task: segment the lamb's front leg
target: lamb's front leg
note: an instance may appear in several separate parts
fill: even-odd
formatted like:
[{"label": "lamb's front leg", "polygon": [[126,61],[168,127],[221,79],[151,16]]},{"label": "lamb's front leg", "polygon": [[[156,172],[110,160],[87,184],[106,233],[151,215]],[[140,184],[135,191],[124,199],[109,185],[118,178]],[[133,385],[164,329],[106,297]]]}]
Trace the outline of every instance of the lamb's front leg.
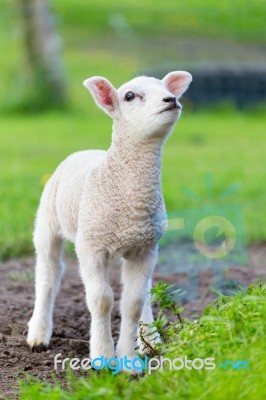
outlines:
[{"label": "lamb's front leg", "polygon": [[85,286],[87,305],[91,315],[90,344],[90,355],[91,359],[97,358],[102,356],[108,358],[108,359],[114,357],[114,345],[111,333],[111,312],[113,304],[113,292],[108,282],[107,260],[104,254],[100,253],[94,254],[85,249],[83,250],[77,250],[78,257],[80,262],[80,271],[83,282]]},{"label": "lamb's front leg", "polygon": [[[146,292],[145,296],[145,300],[141,315],[140,320],[144,325],[142,329],[145,337],[145,341],[148,342],[153,348],[157,343],[161,342],[161,340],[159,334],[154,328],[150,328],[148,325],[152,324],[154,320],[152,308],[151,303],[151,295],[150,290],[152,286],[152,279],[150,278],[148,283]],[[138,334],[138,350],[140,354],[149,354],[149,349],[142,341]]]},{"label": "lamb's front leg", "polygon": [[121,300],[121,327],[119,340],[117,346],[117,357],[120,358],[125,356],[129,359],[133,359],[136,355],[135,349],[137,345],[136,340],[138,328],[138,324],[141,316],[146,297],[147,292],[149,289],[150,278],[157,260],[157,249],[147,249],[144,254],[143,254],[132,261],[126,259],[122,267],[122,276],[123,290]]}]

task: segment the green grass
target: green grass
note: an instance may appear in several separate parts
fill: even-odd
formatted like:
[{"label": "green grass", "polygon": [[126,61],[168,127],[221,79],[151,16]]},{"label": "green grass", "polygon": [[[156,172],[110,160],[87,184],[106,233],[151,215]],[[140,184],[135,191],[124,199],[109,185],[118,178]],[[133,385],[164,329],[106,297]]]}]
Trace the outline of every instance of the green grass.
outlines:
[{"label": "green grass", "polygon": [[[265,38],[265,24],[264,18],[266,7],[264,0],[256,0],[251,3],[247,0],[238,0],[233,2],[229,0],[217,3],[210,0],[199,2],[195,0],[189,0],[185,2],[176,2],[172,0],[166,0],[163,5],[160,1],[142,0],[131,0],[123,1],[119,0],[111,1],[105,0],[100,3],[94,0],[89,3],[83,0],[78,1],[78,7],[72,7],[72,0],[66,0],[63,5],[61,1],[55,0],[56,9],[60,13],[63,29],[66,28],[65,32],[83,35],[85,29],[88,35],[94,36],[105,33],[106,37],[117,32],[128,37],[130,34],[138,36],[171,35],[190,37],[208,37],[219,38],[223,37],[243,41],[251,42],[255,40],[262,43]],[[68,22],[67,29],[64,24],[64,20]],[[79,21],[79,29],[77,29],[77,21]],[[114,28],[116,20],[118,25]]]},{"label": "green grass", "polygon": [[[91,372],[87,376],[79,379],[69,376],[67,388],[63,389],[58,384],[48,385],[30,379],[27,383],[21,382],[20,400],[36,399],[67,400],[96,399],[100,398],[105,400],[120,399],[172,399],[223,400],[227,399],[246,400],[253,398],[257,400],[264,400],[266,396],[265,375],[266,361],[265,357],[266,347],[265,339],[266,329],[266,286],[261,284],[254,284],[248,288],[247,292],[239,291],[232,297],[222,296],[207,307],[198,321],[190,322],[186,320],[179,332],[170,345],[166,346],[164,356],[172,360],[179,357],[191,360],[198,358],[207,358],[211,357],[215,359],[216,368],[212,370],[189,370],[184,368],[178,371],[166,369],[156,371],[137,380],[130,381],[126,374],[112,375],[109,371]],[[230,363],[226,370],[216,366],[221,362],[225,363],[226,359],[234,362],[238,360],[247,361],[249,370],[243,369],[239,370],[231,368]]]},{"label": "green grass", "polygon": [[[53,0],[53,4],[56,12],[56,20],[59,31],[63,34],[67,77],[70,79],[70,91],[75,105],[79,104],[75,88],[88,73],[103,73],[114,79],[115,84],[120,83],[123,76],[127,76],[141,69],[154,65],[158,66],[163,65],[184,65],[189,61],[194,67],[195,61],[226,60],[228,52],[235,57],[235,46],[230,51],[231,45],[251,45],[245,52],[246,56],[245,61],[256,62],[256,57],[265,62],[265,58],[258,57],[260,47],[264,45],[266,37],[265,21],[266,7],[265,0],[255,0],[251,2],[247,0],[226,0],[222,2],[188,0],[184,2],[166,0],[163,4],[157,0],[95,1],[77,0],[74,6],[72,0]],[[0,69],[2,73],[0,80],[0,106],[4,107],[17,101],[27,90],[22,78],[26,76],[26,66],[21,47],[22,40],[19,26],[18,7],[7,0],[2,0],[0,7],[0,45],[4,56],[0,60]],[[199,53],[193,49],[190,56],[186,45],[179,46],[181,40],[193,39],[198,49],[201,40],[208,40]],[[213,41],[217,45],[208,50],[208,41]],[[258,48],[258,52],[249,53],[252,46]],[[222,49],[218,44],[222,42],[226,44]],[[214,47],[218,49],[213,57]],[[120,66],[125,73],[120,74]],[[114,57],[111,61],[106,55]]]}]

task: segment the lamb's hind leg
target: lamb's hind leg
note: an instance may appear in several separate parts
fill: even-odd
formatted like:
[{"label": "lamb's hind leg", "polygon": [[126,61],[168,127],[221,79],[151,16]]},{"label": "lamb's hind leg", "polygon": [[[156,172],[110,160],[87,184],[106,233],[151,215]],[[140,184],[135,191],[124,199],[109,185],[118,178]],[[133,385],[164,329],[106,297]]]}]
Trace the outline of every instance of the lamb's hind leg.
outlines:
[{"label": "lamb's hind leg", "polygon": [[64,270],[64,264],[62,258],[63,240],[55,234],[48,221],[42,221],[40,217],[37,220],[34,236],[34,243],[36,251],[35,287],[35,304],[33,314],[28,324],[29,327],[27,341],[31,349],[38,351],[48,347],[49,342],[52,335],[53,325],[53,311],[55,299],[59,288]]}]

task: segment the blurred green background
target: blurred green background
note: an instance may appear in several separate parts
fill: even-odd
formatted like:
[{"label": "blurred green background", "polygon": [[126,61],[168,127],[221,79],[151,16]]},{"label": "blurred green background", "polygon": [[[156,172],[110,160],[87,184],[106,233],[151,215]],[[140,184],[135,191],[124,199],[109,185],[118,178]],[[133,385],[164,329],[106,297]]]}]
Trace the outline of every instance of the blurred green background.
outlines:
[{"label": "blurred green background", "polygon": [[[34,217],[45,181],[62,159],[74,151],[90,148],[108,148],[111,137],[111,120],[96,108],[89,94],[81,85],[84,79],[94,75],[104,75],[117,87],[141,72],[160,68],[167,70],[188,69],[204,63],[231,63],[265,65],[266,57],[266,0],[226,0],[222,2],[186,0],[188,1],[117,0],[113,1],[77,0],[52,1],[55,25],[62,41],[62,71],[67,90],[66,101],[63,107],[55,107],[48,102],[38,108],[38,98],[28,78],[29,72],[23,40],[23,30],[18,3],[2,0],[0,4],[0,110],[1,114],[0,133],[0,259],[29,254],[33,251],[31,241]],[[266,118],[264,105],[242,111],[236,110],[232,104],[225,103],[199,110],[187,107],[165,147],[163,163],[163,190],[168,210],[186,209],[204,205],[207,201],[205,173],[213,174],[213,202],[235,182],[239,188],[226,202],[242,204],[249,243],[266,240],[266,222],[265,218],[266,188],[265,155],[266,151],[265,128]],[[200,196],[200,205],[183,192],[184,185]]]}]

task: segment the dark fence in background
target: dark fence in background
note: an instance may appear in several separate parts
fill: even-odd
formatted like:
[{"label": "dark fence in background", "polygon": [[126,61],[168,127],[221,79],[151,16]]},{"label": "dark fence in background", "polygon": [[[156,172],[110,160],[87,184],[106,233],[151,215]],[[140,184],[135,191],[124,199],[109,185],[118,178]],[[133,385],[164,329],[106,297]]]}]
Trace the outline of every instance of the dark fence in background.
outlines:
[{"label": "dark fence in background", "polygon": [[[255,105],[261,103],[266,103],[266,66],[246,65],[237,64],[235,65],[209,65],[194,67],[183,67],[178,69],[188,70],[194,77],[189,89],[184,96],[185,104],[186,102],[196,108],[202,106],[227,101],[233,103],[239,108],[243,108]],[[176,69],[172,67],[167,69],[145,71],[145,74],[161,78],[166,75],[169,71]]]}]

